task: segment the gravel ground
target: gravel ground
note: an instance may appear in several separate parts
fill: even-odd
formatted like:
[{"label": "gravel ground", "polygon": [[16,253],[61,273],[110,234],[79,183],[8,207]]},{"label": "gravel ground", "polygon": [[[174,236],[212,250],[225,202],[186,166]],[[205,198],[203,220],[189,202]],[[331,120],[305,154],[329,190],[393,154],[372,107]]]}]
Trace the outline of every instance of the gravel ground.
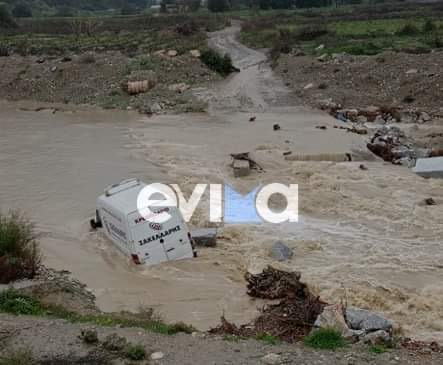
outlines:
[{"label": "gravel ground", "polygon": [[[277,345],[270,345],[253,340],[228,341],[219,337],[210,337],[203,334],[165,336],[146,332],[135,328],[130,329],[105,327],[93,327],[97,329],[99,341],[102,341],[106,335],[113,333],[126,337],[128,341],[143,345],[148,353],[161,352],[165,355],[161,360],[151,361],[160,364],[206,364],[295,364],[299,365],[310,364],[417,364],[437,365],[443,363],[443,354],[437,353],[419,354],[404,350],[391,350],[382,354],[371,354],[367,348],[355,345],[336,352],[326,351],[315,351],[304,347],[300,344],[294,345],[281,344]],[[0,347],[3,354],[12,351],[25,348],[31,350],[35,359],[48,363],[71,364],[76,363],[90,364],[107,363],[124,364],[123,360],[102,360],[107,355],[102,353],[96,345],[85,345],[79,337],[81,330],[87,327],[83,324],[72,324],[62,320],[27,317],[18,317],[2,314],[0,318]],[[278,356],[268,356],[274,353]]]},{"label": "gravel ground", "polygon": [[276,71],[285,81],[287,86],[293,90],[307,104],[316,107],[321,100],[329,99],[348,108],[355,107],[396,105],[408,109],[416,109],[435,114],[443,114],[441,102],[443,95],[443,60],[441,52],[420,55],[396,53],[386,53],[375,56],[360,56],[340,55],[322,62],[315,57],[305,56],[282,55],[278,62]]}]

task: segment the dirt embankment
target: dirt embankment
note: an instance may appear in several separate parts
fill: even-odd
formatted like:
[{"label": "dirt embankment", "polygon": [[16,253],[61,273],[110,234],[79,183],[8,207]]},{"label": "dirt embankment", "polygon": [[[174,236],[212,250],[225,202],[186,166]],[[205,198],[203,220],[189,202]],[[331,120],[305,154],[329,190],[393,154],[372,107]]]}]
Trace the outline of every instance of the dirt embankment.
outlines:
[{"label": "dirt embankment", "polygon": [[276,70],[285,81],[287,87],[291,88],[305,103],[314,107],[318,107],[326,100],[330,100],[335,103],[340,104],[345,108],[361,108],[369,106],[394,106],[405,112],[405,122],[414,121],[410,116],[406,116],[407,112],[418,115],[423,111],[436,118],[443,116],[443,110],[441,102],[443,95],[443,64],[442,51],[418,55],[398,53],[386,53],[375,56],[355,56],[340,54],[330,57],[322,57],[282,55],[278,63]]},{"label": "dirt embankment", "polygon": [[212,363],[252,365],[263,364],[314,364],[361,365],[370,363],[375,365],[396,364],[416,365],[421,364],[437,365],[443,362],[442,354],[434,353],[418,355],[414,352],[403,350],[394,350],[379,354],[370,353],[367,349],[360,346],[353,346],[339,352],[311,350],[299,344],[286,344],[270,345],[256,340],[232,340],[228,337],[206,336],[204,334],[164,336],[142,331],[136,328],[128,328],[96,327],[100,344],[90,345],[83,343],[79,336],[85,325],[67,323],[62,320],[50,320],[37,318],[17,317],[6,315],[0,315],[0,347],[4,355],[25,347],[31,351],[38,364],[129,364],[133,362],[116,358],[114,354],[103,350],[102,344],[107,335],[116,334],[135,344],[140,344],[152,358],[162,357],[158,360],[135,362],[140,364],[201,365]]},{"label": "dirt embankment", "polygon": [[[113,51],[98,53],[94,52],[78,55],[58,57],[50,56],[27,56],[13,55],[9,57],[0,57],[0,68],[2,76],[0,80],[0,98],[11,100],[33,100],[47,102],[97,105],[106,108],[135,109],[143,113],[160,113],[171,110],[181,112],[202,110],[206,106],[194,98],[188,89],[192,86],[203,84],[210,81],[218,80],[218,76],[207,68],[200,60],[188,53],[171,56],[166,51],[130,57],[118,51]],[[146,79],[152,81],[152,89],[136,95],[129,95],[121,85],[129,81],[141,81]]]}]

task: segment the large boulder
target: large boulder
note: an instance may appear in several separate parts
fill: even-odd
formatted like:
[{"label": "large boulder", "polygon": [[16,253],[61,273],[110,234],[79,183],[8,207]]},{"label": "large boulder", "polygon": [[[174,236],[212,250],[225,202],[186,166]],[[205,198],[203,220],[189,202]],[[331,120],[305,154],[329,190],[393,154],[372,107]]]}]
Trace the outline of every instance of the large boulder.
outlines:
[{"label": "large boulder", "polygon": [[391,332],[393,326],[392,322],[386,319],[380,315],[376,313],[366,310],[352,307],[348,307],[345,312],[346,322],[349,327],[354,330],[362,330],[366,332],[372,332],[382,330],[387,332]]},{"label": "large boulder", "polygon": [[355,331],[349,328],[345,320],[344,315],[344,310],[342,306],[338,304],[333,305],[329,305],[324,308],[322,313],[318,316],[314,324],[314,327],[319,328],[332,328],[340,332],[345,339],[355,339],[364,334],[364,331]]}]

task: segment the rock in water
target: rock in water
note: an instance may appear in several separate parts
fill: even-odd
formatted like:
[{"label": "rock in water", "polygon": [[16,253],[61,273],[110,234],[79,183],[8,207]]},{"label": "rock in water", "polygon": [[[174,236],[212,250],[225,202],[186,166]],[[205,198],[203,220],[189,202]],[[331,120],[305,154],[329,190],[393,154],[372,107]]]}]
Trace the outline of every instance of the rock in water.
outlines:
[{"label": "rock in water", "polygon": [[382,330],[389,332],[392,330],[392,322],[391,322],[380,315],[370,311],[351,307],[346,309],[346,320],[349,327],[354,330],[363,330],[367,332]]},{"label": "rock in water", "polygon": [[293,253],[291,249],[281,241],[277,241],[273,246],[271,249],[271,257],[279,261],[282,261],[291,259],[293,255]]}]

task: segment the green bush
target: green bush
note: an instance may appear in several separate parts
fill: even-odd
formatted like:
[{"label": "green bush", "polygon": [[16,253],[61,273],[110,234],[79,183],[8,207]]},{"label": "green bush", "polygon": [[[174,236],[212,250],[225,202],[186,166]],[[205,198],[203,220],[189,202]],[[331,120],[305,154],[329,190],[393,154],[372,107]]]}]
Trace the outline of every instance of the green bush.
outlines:
[{"label": "green bush", "polygon": [[335,350],[339,348],[343,347],[347,344],[341,334],[337,330],[330,328],[323,328],[313,331],[311,334],[304,338],[304,344],[309,347],[311,347],[316,349],[320,349]]},{"label": "green bush", "polygon": [[276,345],[279,341],[276,337],[270,334],[266,333],[260,333],[255,336],[256,340],[264,342],[271,345]]},{"label": "green bush", "polygon": [[227,54],[223,56],[216,51],[212,49],[206,49],[201,53],[201,57],[202,62],[206,64],[209,68],[223,75],[227,75],[235,70],[235,68],[232,63],[231,57]]},{"label": "green bush", "polygon": [[8,283],[17,279],[30,278],[34,277],[41,264],[41,257],[33,224],[26,218],[22,215],[16,212],[12,212],[7,215],[0,215],[0,283]]},{"label": "green bush", "polygon": [[6,46],[0,45],[0,57],[8,57],[10,54],[9,48]]},{"label": "green bush", "polygon": [[307,25],[309,26],[304,26],[299,28],[296,32],[295,35],[295,39],[301,41],[310,41],[320,37],[328,34],[329,32],[328,28],[326,26],[322,25]]},{"label": "green bush", "polygon": [[424,33],[429,33],[434,32],[437,28],[436,24],[431,20],[429,19],[427,19],[423,26],[422,31]]},{"label": "green bush", "polygon": [[0,28],[13,28],[17,27],[17,25],[6,7],[4,4],[0,3]]},{"label": "green bush", "polygon": [[369,348],[369,352],[376,354],[381,354],[386,352],[387,350],[384,346],[378,345],[374,345],[370,347]]},{"label": "green bush", "polygon": [[396,34],[402,36],[411,36],[420,33],[420,31],[417,26],[411,23],[407,23],[398,30],[397,30]]},{"label": "green bush", "polygon": [[25,18],[32,17],[32,11],[30,7],[27,4],[23,3],[19,3],[14,7],[12,11],[12,15],[17,18]]},{"label": "green bush", "polygon": [[39,315],[44,313],[44,312],[39,302],[27,296],[20,294],[14,290],[10,289],[0,293],[0,312],[4,312],[9,313],[16,315]]},{"label": "green bush", "polygon": [[138,344],[128,344],[125,349],[124,352],[124,356],[128,359],[136,361],[144,360],[146,356],[146,352],[143,346]]}]

